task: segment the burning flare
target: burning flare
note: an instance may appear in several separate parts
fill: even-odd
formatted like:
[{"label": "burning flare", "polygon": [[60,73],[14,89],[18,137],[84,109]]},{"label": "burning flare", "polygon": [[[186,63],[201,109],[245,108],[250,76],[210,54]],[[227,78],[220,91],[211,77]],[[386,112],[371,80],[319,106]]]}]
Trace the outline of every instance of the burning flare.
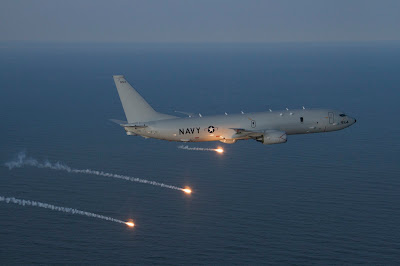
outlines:
[{"label": "burning flare", "polygon": [[126,225],[130,227],[134,227],[136,225],[131,221],[129,221],[125,223]]},{"label": "burning flare", "polygon": [[217,149],[209,148],[192,147],[187,146],[189,145],[183,146],[185,145],[181,145],[177,147],[180,149],[186,150],[199,151],[215,151],[219,153],[223,153],[225,151],[221,148],[223,147],[218,147]]},{"label": "burning flare", "polygon": [[213,150],[219,153],[223,153],[225,151],[220,147],[219,147],[216,149]]},{"label": "burning flare", "polygon": [[8,197],[0,196],[0,202],[10,203],[17,204],[23,206],[27,206],[38,207],[61,212],[72,214],[76,214],[105,220],[127,225],[133,227],[134,225],[132,221],[127,222],[109,217],[89,212],[76,209],[73,208],[57,206],[50,204],[42,202],[35,201],[15,198],[13,197]]},{"label": "burning flare", "polygon": [[187,194],[191,194],[192,192],[192,191],[189,187],[185,187],[185,188],[181,190],[183,191]]},{"label": "burning flare", "polygon": [[62,171],[65,171],[69,173],[74,173],[81,174],[79,173],[94,175],[99,176],[108,177],[146,184],[177,190],[182,190],[182,188],[180,187],[169,185],[155,181],[148,180],[134,177],[128,176],[89,169],[76,169],[69,166],[60,162],[53,163],[49,161],[40,162],[34,158],[28,157],[25,152],[20,152],[16,160],[7,162],[3,164],[11,170],[15,168],[20,168],[26,166],[30,166],[40,168],[45,168]]}]

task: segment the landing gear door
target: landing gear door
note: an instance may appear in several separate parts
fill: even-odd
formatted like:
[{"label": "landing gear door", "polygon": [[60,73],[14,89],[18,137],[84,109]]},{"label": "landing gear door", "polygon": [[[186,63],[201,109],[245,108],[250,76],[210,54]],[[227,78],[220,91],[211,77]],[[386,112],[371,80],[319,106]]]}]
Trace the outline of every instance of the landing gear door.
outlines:
[{"label": "landing gear door", "polygon": [[328,114],[329,118],[329,124],[334,124],[334,113],[333,112],[329,112]]}]

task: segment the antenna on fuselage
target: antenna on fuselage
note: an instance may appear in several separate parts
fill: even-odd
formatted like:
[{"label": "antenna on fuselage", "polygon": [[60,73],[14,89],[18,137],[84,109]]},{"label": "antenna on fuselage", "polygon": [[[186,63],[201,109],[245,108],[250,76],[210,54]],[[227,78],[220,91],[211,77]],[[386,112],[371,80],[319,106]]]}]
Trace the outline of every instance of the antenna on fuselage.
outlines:
[{"label": "antenna on fuselage", "polygon": [[225,115],[228,115],[227,111],[226,113],[225,111]]},{"label": "antenna on fuselage", "polygon": [[305,108],[306,107],[302,106],[302,109],[305,110]]},{"label": "antenna on fuselage", "polygon": [[241,114],[244,114],[243,110],[242,112],[241,110]]},{"label": "antenna on fuselage", "polygon": [[202,117],[201,113],[199,113],[199,117]]},{"label": "antenna on fuselage", "polygon": [[288,110],[290,109],[286,108],[287,111],[290,111]]},{"label": "antenna on fuselage", "polygon": [[270,112],[273,112],[271,111],[273,110],[269,109]]}]

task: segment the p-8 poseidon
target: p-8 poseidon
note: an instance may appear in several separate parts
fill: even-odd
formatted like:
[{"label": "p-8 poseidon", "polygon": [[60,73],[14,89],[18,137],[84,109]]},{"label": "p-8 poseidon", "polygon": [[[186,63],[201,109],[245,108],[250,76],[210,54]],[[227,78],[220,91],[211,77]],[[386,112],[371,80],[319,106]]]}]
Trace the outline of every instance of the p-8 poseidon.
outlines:
[{"label": "p-8 poseidon", "polygon": [[220,141],[224,143],[234,143],[238,140],[243,140],[252,139],[260,142],[264,144],[277,144],[287,142],[287,135],[329,132],[343,129],[352,125],[356,122],[356,119],[349,116],[342,112],[328,109],[307,109],[274,111],[235,114],[233,115],[219,115],[203,117],[200,116],[194,117],[190,115],[184,118],[160,113],[154,110],[142,97],[127,81],[122,75],[113,75],[114,79],[124,111],[128,122],[112,120],[123,127],[128,135],[138,135],[147,138],[152,138],[171,141],[188,142]]}]

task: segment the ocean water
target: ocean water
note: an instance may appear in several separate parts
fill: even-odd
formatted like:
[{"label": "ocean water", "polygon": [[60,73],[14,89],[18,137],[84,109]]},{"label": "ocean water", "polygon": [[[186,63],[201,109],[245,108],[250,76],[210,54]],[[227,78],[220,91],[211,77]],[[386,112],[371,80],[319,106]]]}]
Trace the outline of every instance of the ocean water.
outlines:
[{"label": "ocean water", "polygon": [[[397,264],[400,260],[400,156],[399,135],[400,43],[300,44],[95,44],[1,43],[0,48],[0,196],[31,200],[78,209],[125,221],[132,218],[137,226],[130,228],[122,224],[80,215],[74,215],[36,207],[0,202],[0,260],[1,264],[52,263],[180,264]],[[179,143],[127,136],[122,128],[110,122],[109,118],[124,119],[124,114],[112,78],[112,74],[123,74],[156,110],[171,114],[176,110],[207,115],[293,108],[332,108],[341,110],[358,119],[356,124],[344,130],[330,133],[289,136],[286,144],[265,146],[255,141],[243,141],[230,145],[215,142],[194,144],[188,143],[189,147],[213,148],[221,146],[226,150],[223,155],[210,152],[178,149]],[[27,166],[10,170],[4,164],[15,159],[22,152],[39,161],[60,162],[76,169],[89,169],[144,179],[179,187],[190,186],[194,192],[189,196],[178,190],[103,176]]]}]

